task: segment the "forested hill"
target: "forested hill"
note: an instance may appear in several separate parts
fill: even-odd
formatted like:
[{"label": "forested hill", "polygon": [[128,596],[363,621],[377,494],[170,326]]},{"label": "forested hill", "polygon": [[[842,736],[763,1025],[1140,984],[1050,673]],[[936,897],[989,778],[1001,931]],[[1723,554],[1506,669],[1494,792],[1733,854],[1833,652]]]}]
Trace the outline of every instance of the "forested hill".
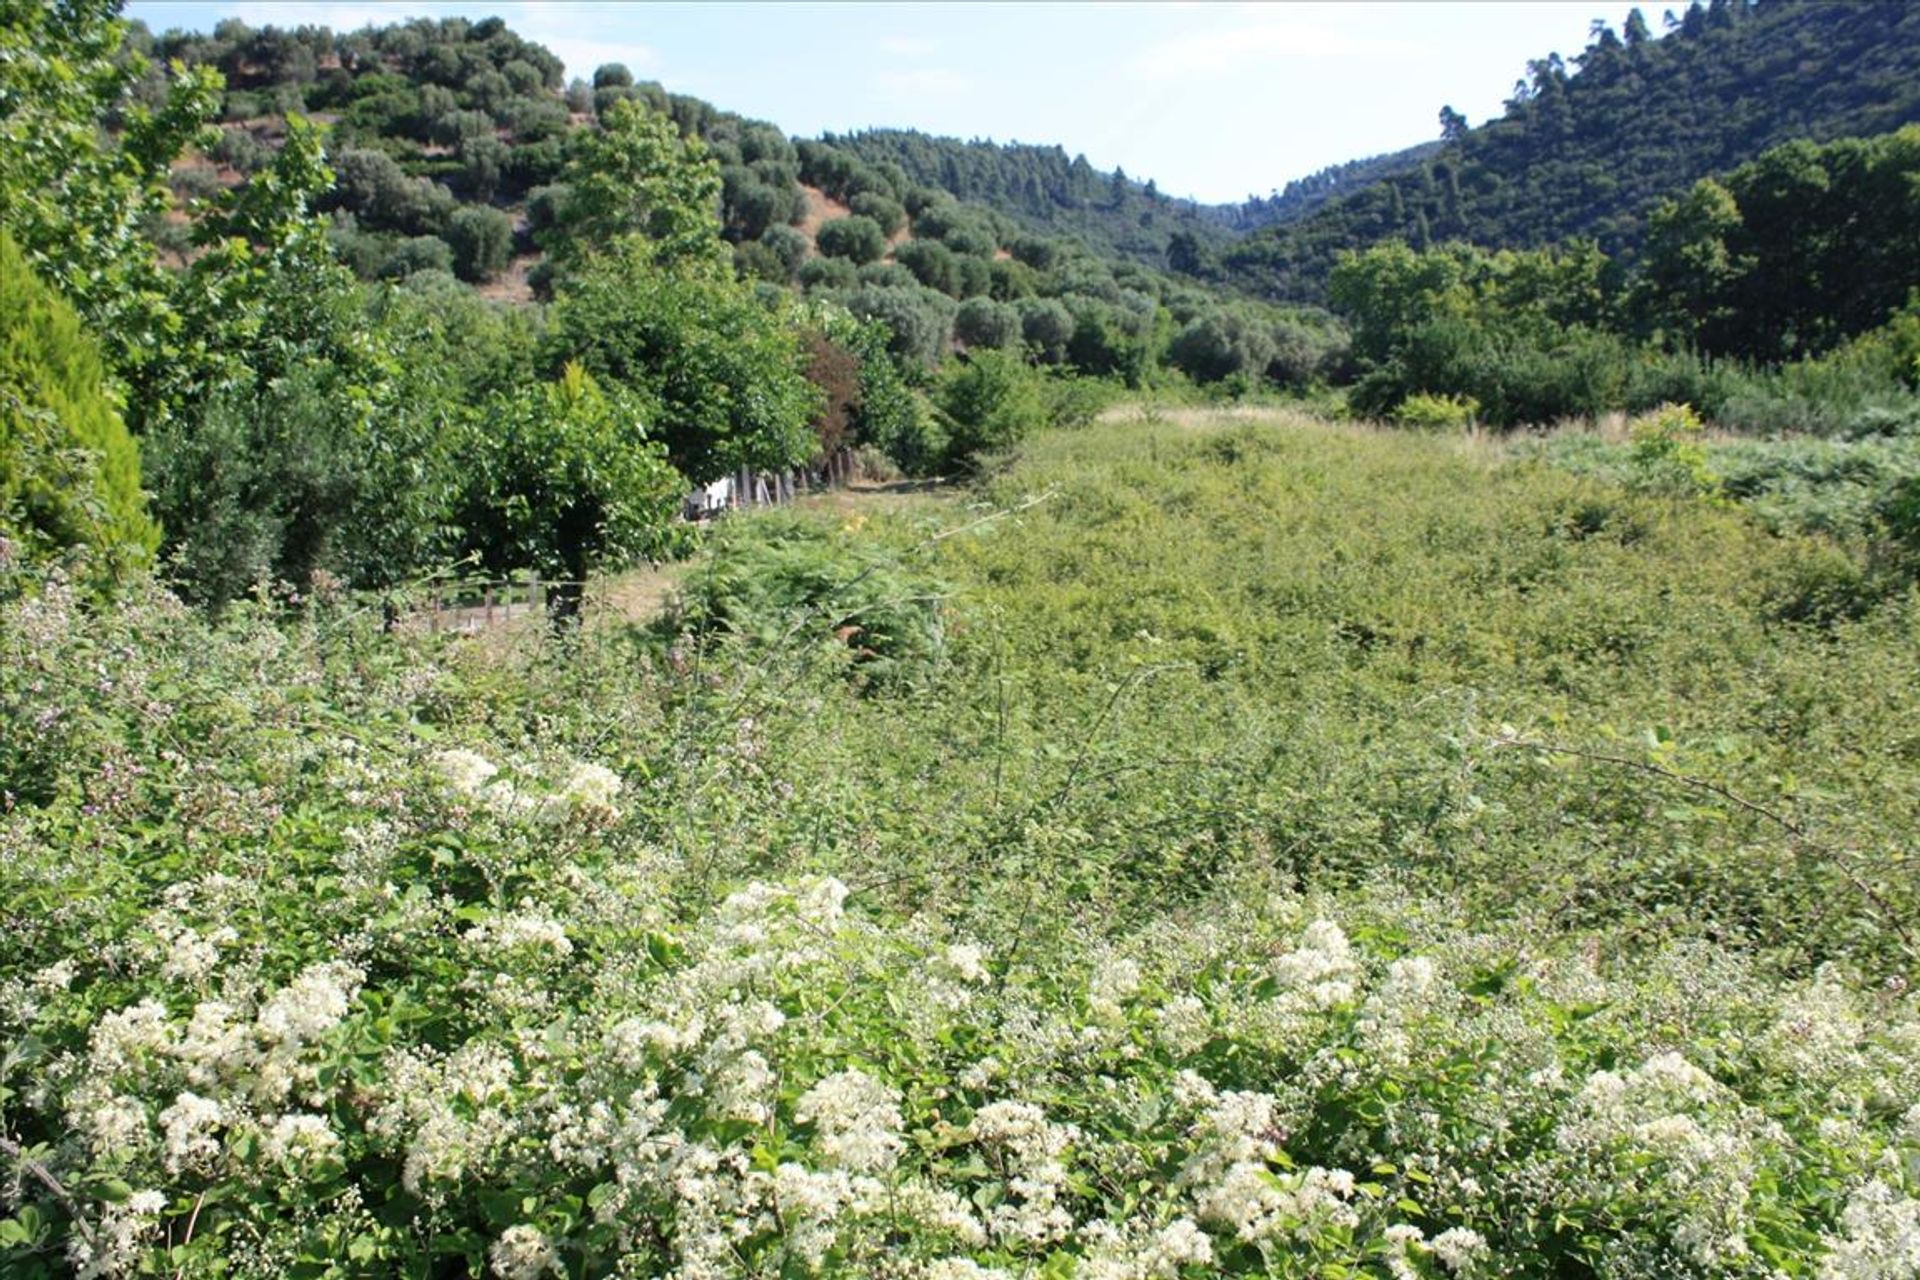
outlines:
[{"label": "forested hill", "polygon": [[1392,152],[1328,166],[1305,177],[1292,180],[1266,197],[1251,196],[1240,205],[1205,206],[1203,214],[1240,232],[1298,219],[1346,193],[1418,168],[1443,146],[1438,140]]},{"label": "forested hill", "polygon": [[911,130],[881,129],[842,135],[826,134],[821,141],[874,167],[898,167],[913,184],[945,190],[962,201],[984,205],[1042,233],[1075,236],[1096,251],[1157,266],[1164,264],[1172,237],[1183,232],[1219,249],[1233,238],[1219,210],[1162,194],[1152,180],[1137,181],[1120,169],[1109,172],[1095,169],[1083,155],[1070,155],[1061,147],[936,137]]},{"label": "forested hill", "polygon": [[1423,161],[1329,202],[1307,217],[1259,230],[1197,270],[1267,297],[1318,300],[1338,251],[1400,237],[1416,246],[1458,238],[1491,247],[1539,246],[1572,237],[1594,237],[1608,252],[1632,258],[1652,204],[1706,175],[1731,169],[1781,141],[1875,135],[1920,119],[1920,6],[1894,1],[1836,4],[1791,0],[1718,0],[1689,8],[1664,38],[1656,39],[1637,9],[1620,32],[1596,22],[1592,44],[1570,61],[1553,54],[1531,62],[1501,117],[1473,130],[1451,111],[1442,112],[1446,140]]},{"label": "forested hill", "polygon": [[875,167],[896,168],[915,184],[947,191],[959,200],[985,206],[1039,233],[1074,236],[1098,252],[1157,266],[1196,250],[1203,254],[1224,252],[1240,233],[1302,217],[1345,192],[1420,167],[1441,146],[1437,142],[1330,166],[1238,204],[1206,204],[1161,193],[1155,181],[1132,178],[1122,168],[1108,171],[1095,168],[1083,155],[1070,156],[1063,147],[941,137],[904,129],[877,129],[842,135],[826,134],[820,141]]}]

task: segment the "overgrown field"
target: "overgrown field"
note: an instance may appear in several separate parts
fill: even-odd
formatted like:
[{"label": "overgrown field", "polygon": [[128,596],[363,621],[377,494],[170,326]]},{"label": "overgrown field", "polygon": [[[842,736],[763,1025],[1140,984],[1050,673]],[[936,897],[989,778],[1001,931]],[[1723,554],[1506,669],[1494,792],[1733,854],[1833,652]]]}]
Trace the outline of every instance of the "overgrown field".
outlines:
[{"label": "overgrown field", "polygon": [[95,611],[63,587],[0,571],[0,1135],[8,1161],[0,1270],[12,1275],[884,1277],[1112,1280],[1207,1276],[1912,1277],[1920,1262],[1920,600],[1855,543],[1781,528],[1727,503],[1649,491],[1496,446],[1276,420],[1124,422],[1041,436],[971,492],[735,522],[716,534],[667,618],[507,643],[381,633],[378,609],[322,598],[291,619],[240,606],[216,624],[158,594]]}]

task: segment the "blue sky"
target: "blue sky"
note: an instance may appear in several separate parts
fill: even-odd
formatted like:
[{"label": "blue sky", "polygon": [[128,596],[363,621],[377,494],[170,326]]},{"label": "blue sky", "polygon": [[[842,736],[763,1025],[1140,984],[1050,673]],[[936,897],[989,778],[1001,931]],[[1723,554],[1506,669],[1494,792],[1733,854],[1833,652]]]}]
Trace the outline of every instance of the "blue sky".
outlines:
[{"label": "blue sky", "polygon": [[[502,16],[514,30],[551,48],[577,76],[609,61],[625,62],[637,75],[804,136],[879,126],[910,127],[937,134],[1061,145],[1104,169],[1119,165],[1137,179],[1154,178],[1166,193],[1223,202],[1266,191],[1328,165],[1435,138],[1439,108],[1448,103],[1477,123],[1498,112],[1529,57],[1578,53],[1596,16],[1620,24],[1628,6],[1572,0],[1462,3],[1071,4],[879,3],[640,4],[550,0],[497,4],[370,0],[312,3],[305,0],[132,0],[126,12],[154,28],[206,29],[229,15],[256,25],[326,24],[338,30],[426,15]],[[1657,32],[1661,8],[1644,7]]]}]

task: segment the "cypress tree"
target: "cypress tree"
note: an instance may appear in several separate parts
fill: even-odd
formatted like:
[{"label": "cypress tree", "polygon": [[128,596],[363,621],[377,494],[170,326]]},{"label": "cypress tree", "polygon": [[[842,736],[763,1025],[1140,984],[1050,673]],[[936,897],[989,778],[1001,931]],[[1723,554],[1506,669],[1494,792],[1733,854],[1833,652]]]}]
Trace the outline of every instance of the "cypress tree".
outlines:
[{"label": "cypress tree", "polygon": [[13,239],[0,227],[0,532],[30,559],[50,559],[76,547],[91,550],[100,577],[106,579],[150,559],[159,542],[159,529],[148,514],[140,483],[138,452],[109,391],[99,346],[66,299],[35,277]]}]

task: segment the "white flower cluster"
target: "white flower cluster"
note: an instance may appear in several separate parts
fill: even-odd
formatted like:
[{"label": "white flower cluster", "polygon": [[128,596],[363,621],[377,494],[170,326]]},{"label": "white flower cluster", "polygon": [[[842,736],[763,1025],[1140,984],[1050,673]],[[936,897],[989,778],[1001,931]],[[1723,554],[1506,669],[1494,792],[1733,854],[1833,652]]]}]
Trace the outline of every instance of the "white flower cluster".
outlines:
[{"label": "white flower cluster", "polygon": [[205,1169],[221,1151],[216,1132],[226,1118],[223,1108],[216,1102],[184,1090],[159,1117],[165,1140],[165,1166],[169,1172],[177,1175],[188,1169]]},{"label": "white flower cluster", "polygon": [[1137,994],[1141,986],[1142,977],[1139,965],[1131,959],[1109,956],[1095,965],[1089,984],[1088,1005],[1091,1014],[1096,1020],[1112,1022],[1123,1018],[1123,1004]]},{"label": "white flower cluster", "polygon": [[1821,1263],[1820,1280],[1909,1280],[1920,1275],[1920,1199],[1904,1194],[1886,1182],[1875,1179],[1862,1184],[1850,1196],[1840,1219],[1841,1234],[1824,1239],[1827,1252]]},{"label": "white flower cluster", "polygon": [[290,1113],[278,1117],[267,1127],[263,1146],[268,1158],[275,1161],[300,1163],[313,1158],[334,1154],[341,1140],[323,1116],[304,1113]]},{"label": "white flower cluster", "polygon": [[432,1200],[451,1184],[481,1167],[516,1133],[517,1125],[509,1110],[509,1094],[516,1075],[513,1062],[501,1045],[475,1040],[441,1059],[425,1051],[401,1049],[390,1052],[383,1063],[384,1082],[378,1105],[368,1124],[369,1134],[397,1145],[405,1153],[401,1180],[408,1191]]},{"label": "white flower cluster", "polygon": [[131,1271],[147,1241],[156,1234],[161,1214],[166,1210],[166,1197],[157,1191],[146,1190],[136,1192],[119,1203],[107,1205],[91,1231],[71,1233],[66,1253],[78,1280],[93,1280],[124,1275]]},{"label": "white flower cluster", "polygon": [[1020,1101],[1002,1100],[981,1108],[974,1114],[967,1133],[1000,1161],[1012,1201],[994,1206],[988,1214],[987,1227],[997,1237],[1018,1245],[1041,1245],[1064,1238],[1073,1225],[1071,1216],[1058,1200],[1068,1177],[1063,1154],[1080,1135],[1076,1127],[1051,1123],[1040,1106]]},{"label": "white flower cluster", "polygon": [[1326,1228],[1356,1226],[1359,1217],[1348,1204],[1355,1192],[1354,1176],[1346,1170],[1312,1167],[1300,1173],[1275,1174],[1268,1165],[1281,1154],[1281,1135],[1277,1121],[1278,1101],[1269,1094],[1243,1091],[1219,1091],[1193,1072],[1182,1072],[1175,1093],[1181,1103],[1201,1109],[1188,1134],[1193,1146],[1175,1182],[1192,1195],[1198,1219],[1230,1231],[1247,1242],[1280,1239],[1290,1234],[1304,1241]]},{"label": "white flower cluster", "polygon": [[519,910],[494,916],[482,921],[462,936],[462,940],[479,954],[494,959],[534,953],[557,959],[568,957],[574,951],[564,925],[551,915],[528,904],[522,904]]},{"label": "white flower cluster", "polygon": [[494,1274],[502,1280],[542,1280],[548,1276],[565,1276],[565,1271],[557,1252],[546,1236],[535,1227],[523,1223],[507,1228],[488,1251],[488,1259]]},{"label": "white flower cluster", "polygon": [[1275,998],[1290,1007],[1303,1010],[1324,1010],[1351,1002],[1355,996],[1359,967],[1346,934],[1337,924],[1323,919],[1314,921],[1306,928],[1297,949],[1279,956],[1273,961],[1272,974],[1280,989]]},{"label": "white flower cluster", "polygon": [[794,1111],[797,1121],[813,1124],[819,1133],[815,1144],[830,1166],[857,1172],[875,1172],[891,1169],[904,1145],[899,1133],[902,1121],[898,1092],[858,1070],[848,1070],[824,1078],[800,1097]]},{"label": "white flower cluster", "polygon": [[579,813],[603,822],[617,820],[619,813],[616,803],[622,784],[616,772],[598,763],[574,763],[557,787],[547,794],[525,791],[501,776],[499,766],[478,753],[461,747],[434,753],[427,762],[431,770],[457,795],[482,802],[491,812],[504,819],[531,818],[540,822],[559,823]]},{"label": "white flower cluster", "polygon": [[1189,1217],[1179,1217],[1157,1230],[1127,1230],[1102,1220],[1089,1224],[1078,1233],[1087,1246],[1087,1253],[1074,1274],[1084,1280],[1175,1280],[1183,1267],[1210,1264],[1214,1259],[1212,1239]]},{"label": "white flower cluster", "polygon": [[1585,1081],[1557,1135],[1557,1144],[1574,1161],[1575,1178],[1599,1176],[1609,1187],[1636,1187],[1673,1220],[1672,1245],[1701,1265],[1708,1267],[1747,1257],[1747,1207],[1758,1168],[1757,1144],[1773,1136],[1771,1125],[1747,1114],[1734,1094],[1676,1052],[1663,1052],[1624,1073],[1597,1071]]},{"label": "white flower cluster", "polygon": [[231,947],[238,941],[238,932],[230,926],[219,926],[205,933],[180,921],[172,907],[149,914],[145,924],[152,937],[143,949],[149,959],[157,961],[160,974],[165,979],[192,986],[202,983],[219,964],[222,948]]}]

